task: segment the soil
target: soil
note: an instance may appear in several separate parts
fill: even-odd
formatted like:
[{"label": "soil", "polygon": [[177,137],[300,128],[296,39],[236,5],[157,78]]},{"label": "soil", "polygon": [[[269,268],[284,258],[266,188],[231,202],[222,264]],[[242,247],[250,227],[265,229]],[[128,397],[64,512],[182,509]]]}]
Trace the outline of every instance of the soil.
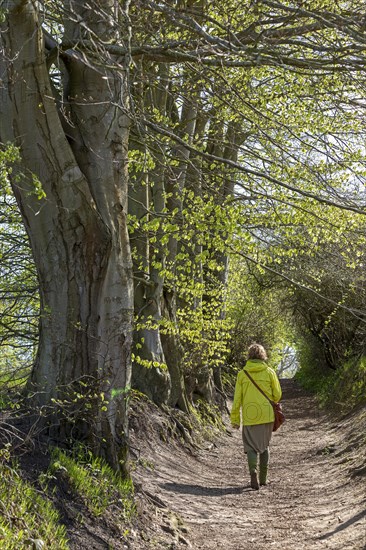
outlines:
[{"label": "soil", "polygon": [[258,491],[250,489],[248,471],[239,431],[232,430],[228,423],[226,433],[213,442],[197,447],[179,444],[173,437],[169,441],[169,430],[162,414],[155,409],[142,427],[137,416],[131,419],[132,444],[135,456],[133,476],[137,492],[139,523],[131,533],[125,548],[140,550],[166,549],[223,550],[260,550],[278,546],[281,550],[319,549],[360,550],[366,548],[366,461],[365,457],[366,437],[366,412],[364,408],[341,420],[332,418],[319,410],[314,398],[308,395],[291,380],[282,380],[283,404],[287,421],[272,437],[269,484]]}]

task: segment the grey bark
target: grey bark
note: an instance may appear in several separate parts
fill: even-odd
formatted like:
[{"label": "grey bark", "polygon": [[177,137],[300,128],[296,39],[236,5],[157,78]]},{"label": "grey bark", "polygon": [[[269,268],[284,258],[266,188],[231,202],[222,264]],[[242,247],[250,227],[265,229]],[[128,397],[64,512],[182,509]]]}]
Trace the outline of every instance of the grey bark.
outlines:
[{"label": "grey bark", "polygon": [[[133,387],[144,393],[153,401],[158,404],[167,404],[170,393],[170,377],[166,367],[166,363],[161,341],[160,333],[162,282],[157,269],[153,267],[152,262],[148,231],[141,229],[135,229],[130,240],[134,255],[135,293],[134,305],[137,326],[134,335],[135,346],[134,351],[135,357],[132,370],[132,381]],[[141,165],[138,170],[131,169],[131,182],[129,194],[129,212],[142,222],[150,220],[151,194],[149,187],[149,171],[141,171]],[[144,143],[133,138],[130,142],[130,150],[144,152]]]},{"label": "grey bark", "polygon": [[[28,387],[33,405],[52,412],[52,436],[61,441],[73,435],[86,440],[117,469],[123,469],[127,446],[127,420],[125,392],[130,382],[130,354],[132,338],[133,297],[132,266],[126,222],[127,185],[128,109],[125,70],[118,74],[79,60],[70,62],[68,88],[70,145],[61,125],[48,76],[43,40],[36,4],[25,0],[12,3],[1,29],[1,142],[11,141],[20,147],[21,164],[12,183],[30,240],[40,285],[41,311],[39,349]],[[96,23],[90,13],[84,13],[80,3],[73,5],[98,33],[110,32],[107,24]],[[41,201],[37,198],[34,187],[35,176],[40,182],[47,196]],[[66,29],[67,33],[77,33],[76,27],[71,24]],[[103,9],[111,8],[106,2]]]},{"label": "grey bark", "polygon": [[[238,159],[239,148],[244,139],[244,134],[240,123],[234,121],[229,123],[226,132],[222,151],[216,151],[225,159],[230,160],[236,163]],[[235,180],[235,172],[231,170],[227,170],[223,179],[223,183],[218,196],[218,202],[222,204],[234,194]],[[229,258],[226,250],[219,250],[215,252],[218,265],[222,266],[222,270],[218,272],[217,276],[218,282],[225,290],[227,286],[229,266]],[[219,402],[224,394],[224,390],[221,375],[221,366],[216,366],[213,370],[213,378],[215,385],[219,393]],[[225,303],[223,298],[220,310],[218,315],[220,320],[225,319],[226,314],[225,307]],[[226,235],[222,235],[223,243],[226,239]]]},{"label": "grey bark", "polygon": [[[174,331],[161,330],[161,323],[163,318],[174,326],[173,307],[175,297],[164,291],[164,277],[161,272],[166,266],[166,251],[161,241],[164,235],[164,229],[160,226],[156,233],[156,241],[152,244],[147,234],[140,230],[136,231],[133,240],[135,259],[136,288],[135,297],[135,311],[140,328],[135,337],[140,348],[135,351],[141,359],[167,365],[167,370],[157,367],[146,367],[137,360],[133,366],[133,383],[136,388],[142,391],[158,404],[164,403],[173,406],[178,406],[185,411],[189,411],[189,405],[185,395],[184,381],[181,369],[182,350]],[[167,205],[165,196],[168,190],[166,174],[167,170],[166,146],[153,143],[150,152],[154,160],[154,166],[144,174],[140,172],[132,174],[130,193],[130,211],[139,219],[151,220],[157,217],[161,222],[166,214],[166,206],[170,211],[173,207],[171,203]],[[175,108],[168,90],[170,81],[169,70],[164,64],[157,67],[145,67],[141,64],[139,68],[140,72],[138,76],[145,83],[149,83],[145,90],[136,89],[135,100],[148,113],[155,109],[165,117]],[[148,147],[143,137],[135,134],[130,147],[141,152],[144,147]],[[170,242],[169,251],[173,245],[176,251],[176,243],[173,238]],[[153,327],[149,326],[149,318],[153,323]],[[169,257],[174,260],[175,253]]]},{"label": "grey bark", "polygon": [[[142,227],[135,230],[132,236],[131,243],[133,248],[135,283],[135,314],[137,322],[137,329],[134,335],[135,345],[132,378],[133,387],[144,393],[157,404],[167,404],[170,395],[171,382],[162,345],[160,331],[163,282],[161,270],[165,265],[165,256],[160,241],[162,234],[162,228],[157,229],[156,242],[151,244],[149,232]],[[144,168],[142,158],[150,154],[144,127],[140,125],[132,129],[130,143],[130,151],[139,153],[139,161],[135,169],[132,165],[129,198],[129,212],[141,222],[149,222],[157,216],[161,219],[165,208],[164,185],[163,175],[164,171],[164,158],[158,151],[154,152],[155,168]],[[164,112],[167,92],[165,84],[167,78],[165,66],[158,66],[158,76],[150,76],[142,62],[138,67],[139,72],[135,79],[142,83],[135,86],[134,100],[136,105],[147,112],[154,107]],[[145,83],[150,79],[149,87],[144,91]],[[162,268],[156,267],[158,262]],[[158,78],[158,85],[154,81]]]},{"label": "grey bark", "polygon": [[[164,336],[163,341],[172,382],[172,388],[170,400],[170,406],[178,405],[182,410],[189,411],[189,405],[184,374],[184,350],[179,337],[179,331],[174,331]],[[170,168],[166,181],[166,190],[168,194],[167,206],[169,211],[177,210],[176,223],[182,226],[182,195],[187,183],[187,175],[190,164],[190,150],[182,144],[176,143],[172,148],[172,153],[177,165]],[[184,138],[190,145],[194,137],[198,113],[197,96],[196,92],[190,97],[184,99],[179,120],[179,135]],[[179,299],[175,287],[164,290],[164,312],[172,327],[177,326],[177,303]],[[180,243],[174,235],[169,240],[168,253],[166,262],[174,274],[177,261],[177,257],[180,247]]]}]

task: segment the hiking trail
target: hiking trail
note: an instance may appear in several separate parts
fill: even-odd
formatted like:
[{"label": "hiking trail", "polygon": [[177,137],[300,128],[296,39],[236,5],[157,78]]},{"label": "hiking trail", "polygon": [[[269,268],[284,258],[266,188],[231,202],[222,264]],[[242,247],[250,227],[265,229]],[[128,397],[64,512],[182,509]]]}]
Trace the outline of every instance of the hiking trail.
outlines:
[{"label": "hiking trail", "polygon": [[[317,549],[362,550],[366,549],[366,491],[365,474],[352,475],[350,465],[355,457],[352,453],[352,445],[345,448],[343,435],[352,428],[352,417],[341,424],[334,423],[317,407],[315,399],[299,388],[293,380],[280,380],[284,395],[282,400],[287,422],[272,436],[269,476],[269,484],[258,491],[250,489],[248,468],[243,450],[240,431],[232,430],[227,423],[228,433],[193,454],[178,446],[147,442],[141,449],[142,460],[133,475],[137,489],[150,496],[162,514],[160,519],[163,523],[146,545],[138,548],[154,549],[233,550],[261,550],[277,546],[284,550]],[[356,453],[364,452],[364,448],[353,445]],[[171,537],[169,542],[163,534]]]}]

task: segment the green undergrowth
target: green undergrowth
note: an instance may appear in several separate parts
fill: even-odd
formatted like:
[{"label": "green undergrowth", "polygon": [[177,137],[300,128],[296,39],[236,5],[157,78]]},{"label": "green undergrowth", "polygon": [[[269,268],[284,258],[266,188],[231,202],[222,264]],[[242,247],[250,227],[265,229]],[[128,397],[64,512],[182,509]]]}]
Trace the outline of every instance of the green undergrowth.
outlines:
[{"label": "green undergrowth", "polygon": [[65,528],[60,522],[59,513],[49,499],[43,494],[35,489],[32,485],[21,478],[15,466],[0,463],[0,548],[5,550],[17,550],[27,548],[65,550],[69,548]]},{"label": "green undergrowth", "polygon": [[133,494],[132,482],[123,478],[101,459],[92,455],[87,449],[80,447],[70,455],[58,448],[53,448],[51,452],[51,460],[49,468],[46,474],[42,474],[40,480],[43,486],[47,487],[49,480],[60,477],[70,485],[75,494],[79,495],[90,512],[96,516],[100,516],[112,505],[118,506],[118,515],[121,520],[128,521],[134,513]]},{"label": "green undergrowth", "polygon": [[193,413],[197,419],[200,430],[202,430],[202,434],[204,438],[209,439],[216,436],[220,432],[225,429],[222,419],[222,415],[218,407],[209,403],[203,399],[199,399],[195,404],[195,408],[193,409]]},{"label": "green undergrowth", "polygon": [[326,371],[320,371],[313,366],[302,365],[295,377],[304,388],[316,394],[319,400],[320,406],[339,412],[341,414],[346,414],[362,404],[366,404],[366,356],[358,361],[350,360],[336,370],[327,369]]},{"label": "green undergrowth", "polygon": [[[135,513],[134,499],[132,481],[124,479],[116,473],[102,460],[93,456],[90,452],[81,447],[71,452],[66,452],[57,448],[52,449],[48,469],[36,477],[33,483],[25,480],[23,471],[11,458],[9,446],[5,446],[0,452],[0,549],[9,550],[31,549],[42,550],[69,550],[67,531],[61,520],[58,508],[60,494],[68,494],[71,489],[72,500],[82,502],[88,512],[103,521],[107,517],[122,534],[128,531],[128,526]],[[66,485],[68,491],[58,490]]]},{"label": "green undergrowth", "polygon": [[[150,439],[156,436],[163,442],[168,443],[173,439],[182,443],[195,446],[200,445],[203,441],[208,440],[212,441],[216,437],[220,435],[225,429],[222,419],[222,413],[217,406],[209,403],[203,398],[196,399],[194,405],[190,405],[189,412],[184,412],[177,408],[172,408],[166,405],[157,405],[150,400],[145,394],[134,390],[131,392],[130,415],[130,419],[135,432],[139,433],[139,437],[146,437],[146,434]],[[141,435],[145,431],[145,436]]]}]

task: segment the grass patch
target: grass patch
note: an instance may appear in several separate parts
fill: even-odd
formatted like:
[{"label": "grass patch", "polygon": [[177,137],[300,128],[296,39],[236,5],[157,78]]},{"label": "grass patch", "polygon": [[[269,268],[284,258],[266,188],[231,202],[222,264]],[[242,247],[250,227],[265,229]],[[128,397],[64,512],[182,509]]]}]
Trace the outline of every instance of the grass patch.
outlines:
[{"label": "grass patch", "polygon": [[51,461],[48,473],[43,476],[42,483],[47,482],[47,476],[60,475],[66,478],[75,493],[81,496],[88,510],[96,516],[102,515],[110,506],[115,505],[119,508],[119,517],[125,521],[130,520],[134,512],[133,493],[132,481],[123,479],[122,476],[113,471],[102,459],[93,456],[92,453],[85,449],[80,447],[74,454],[68,454],[58,448],[53,448],[51,452]]},{"label": "grass patch", "polygon": [[65,527],[60,524],[59,514],[50,501],[45,498],[28,483],[21,479],[15,468],[11,468],[4,464],[0,464],[0,548],[8,550],[16,550],[30,548],[65,550],[69,548],[67,540]]}]

